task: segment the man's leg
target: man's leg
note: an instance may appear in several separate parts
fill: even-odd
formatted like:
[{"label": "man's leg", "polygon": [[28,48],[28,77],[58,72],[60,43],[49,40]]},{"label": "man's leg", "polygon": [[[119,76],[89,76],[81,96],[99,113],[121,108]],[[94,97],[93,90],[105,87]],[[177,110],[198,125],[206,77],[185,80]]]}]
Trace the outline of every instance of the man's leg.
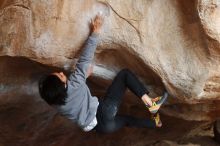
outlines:
[{"label": "man's leg", "polygon": [[112,83],[108,89],[106,94],[105,96],[108,101],[109,98],[119,104],[121,104],[120,103],[125,92],[127,88],[131,90],[135,95],[141,99],[144,95],[148,94],[149,92],[144,86],[137,78],[132,72],[127,69],[122,69],[124,70],[120,71],[114,79]]},{"label": "man's leg", "polygon": [[119,107],[122,100],[122,98],[127,88],[128,87],[134,94],[140,98],[144,95],[148,93],[148,91],[132,72],[126,69],[120,71],[117,75],[108,89],[105,98],[103,102],[101,102],[97,113],[97,117],[98,121],[97,130],[101,132],[112,132],[117,130],[123,127],[123,126],[138,127],[155,127],[155,122],[152,120],[143,119],[139,119],[129,116],[116,116]]},{"label": "man's leg", "polygon": [[113,81],[112,84],[107,91],[106,98],[108,100],[112,100],[116,102],[114,103],[118,103],[117,107],[118,107],[125,92],[126,88],[128,88],[138,97],[142,99],[142,100],[148,108],[150,112],[154,114],[157,113],[157,112],[161,106],[166,100],[168,96],[168,92],[164,92],[163,96],[157,97],[159,98],[152,99],[147,95],[149,92],[144,86],[137,78],[132,72],[127,69],[123,69],[125,70],[120,71]]},{"label": "man's leg", "polygon": [[[116,131],[126,126],[128,127],[143,128],[155,128],[157,127],[155,121],[151,119],[141,119],[130,116],[124,115],[117,115],[113,118],[115,119],[103,119],[99,120],[100,116],[97,116],[98,122],[98,124],[96,128],[97,131],[103,133],[111,133]],[[100,122],[101,120],[101,124]]]},{"label": "man's leg", "polygon": [[[129,126],[127,127],[143,128],[143,127],[146,128],[155,128],[156,126],[155,121],[151,119],[146,119],[136,118],[131,116],[125,115],[118,115],[115,117],[115,121],[117,125],[118,123],[118,127]],[[122,124],[124,125],[121,125]]]}]

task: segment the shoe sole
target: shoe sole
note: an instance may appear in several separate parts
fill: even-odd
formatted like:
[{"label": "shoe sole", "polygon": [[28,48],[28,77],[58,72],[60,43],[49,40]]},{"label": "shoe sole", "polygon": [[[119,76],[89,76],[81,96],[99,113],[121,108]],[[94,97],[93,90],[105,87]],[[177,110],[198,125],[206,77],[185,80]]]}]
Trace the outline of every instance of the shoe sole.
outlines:
[{"label": "shoe sole", "polygon": [[153,106],[149,108],[149,111],[153,114],[157,113],[157,112],[160,108],[162,105],[166,100],[168,96],[168,94],[169,93],[165,92],[162,97],[162,99],[158,102],[156,106]]}]

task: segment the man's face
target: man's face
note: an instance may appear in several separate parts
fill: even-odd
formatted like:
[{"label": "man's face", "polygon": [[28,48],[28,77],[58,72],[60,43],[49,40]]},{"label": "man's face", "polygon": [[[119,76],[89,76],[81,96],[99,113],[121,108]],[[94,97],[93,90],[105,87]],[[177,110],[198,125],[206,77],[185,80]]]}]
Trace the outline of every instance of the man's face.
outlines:
[{"label": "man's face", "polygon": [[53,73],[52,74],[57,76],[62,82],[66,84],[67,80],[66,74],[65,76],[63,72],[55,72]]}]

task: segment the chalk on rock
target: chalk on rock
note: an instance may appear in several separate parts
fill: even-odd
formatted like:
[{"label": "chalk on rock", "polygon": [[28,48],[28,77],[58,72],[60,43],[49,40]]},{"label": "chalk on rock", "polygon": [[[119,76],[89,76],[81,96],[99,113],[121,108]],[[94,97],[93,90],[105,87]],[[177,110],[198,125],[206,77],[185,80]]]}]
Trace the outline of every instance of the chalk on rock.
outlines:
[{"label": "chalk on rock", "polygon": [[96,10],[98,10],[98,14],[99,14],[106,17],[110,16],[110,8],[108,4],[104,2],[97,2],[95,6]]},{"label": "chalk on rock", "polygon": [[104,14],[102,13],[104,12],[100,11],[97,13],[102,16]]}]

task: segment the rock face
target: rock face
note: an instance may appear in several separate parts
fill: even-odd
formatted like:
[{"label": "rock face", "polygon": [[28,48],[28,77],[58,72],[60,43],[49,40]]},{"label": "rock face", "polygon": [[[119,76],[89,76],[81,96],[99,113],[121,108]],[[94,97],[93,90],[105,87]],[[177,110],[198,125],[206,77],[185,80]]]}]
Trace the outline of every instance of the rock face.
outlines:
[{"label": "rock face", "polygon": [[[209,122],[188,121],[181,119],[160,114],[163,122],[163,127],[159,129],[139,128],[124,128],[114,133],[108,134],[99,134],[94,131],[88,132],[82,132],[75,124],[58,114],[56,110],[47,105],[40,97],[37,89],[38,81],[42,74],[43,74],[58,70],[58,68],[53,68],[19,57],[4,57],[6,56],[0,58],[0,74],[5,77],[0,79],[0,146],[89,146],[93,145],[98,146],[125,146],[129,145],[134,146],[162,146],[166,145],[189,146],[195,145],[218,146],[212,139],[214,135],[211,131],[211,126]],[[127,93],[122,104],[120,113],[132,115],[136,117],[149,118],[145,106],[135,97],[128,93]],[[95,83],[98,79],[90,79],[89,81],[94,89],[96,95],[103,95],[103,92],[97,92],[97,88]],[[108,84],[108,81],[103,83]]]},{"label": "rock face", "polygon": [[103,3],[92,0],[73,1],[71,0],[55,0],[51,1],[43,0],[38,1],[32,0],[1,0],[0,5],[0,52],[1,56],[21,56],[44,64],[69,70],[74,63],[73,58],[77,58],[81,47],[89,34],[89,22],[100,10],[106,15],[106,19],[101,37],[101,40],[96,53],[96,66],[95,75],[101,78],[112,78],[108,76],[110,71],[114,73],[125,67],[129,68],[135,72],[152,91],[152,96],[160,95],[165,87],[171,96],[176,98],[169,100],[172,105],[179,105],[178,110],[182,112],[180,113],[172,107],[163,110],[171,115],[182,117],[186,119],[201,120],[209,120],[219,116],[220,104],[218,101],[220,96],[220,4],[219,0],[168,0],[164,1],[156,0],[142,0],[136,1],[130,0],[122,1],[124,0],[114,1],[108,0]]},{"label": "rock face", "polygon": [[[91,145],[195,145],[218,145],[209,138],[214,135],[209,133],[211,126],[194,129],[204,123],[198,121],[212,120],[220,116],[220,13],[220,0],[119,0],[115,1],[109,0],[102,1],[88,0],[0,0],[0,7],[0,126],[0,145],[14,146],[19,145]],[[94,76],[88,80],[93,94],[101,97],[114,76],[121,68],[129,68],[138,75],[141,80],[151,90],[150,97],[161,95],[164,89],[168,90],[170,97],[167,104],[161,110],[166,114],[162,116],[163,126],[162,130],[136,129],[126,128],[112,135],[101,135],[94,133],[83,133],[72,123],[58,114],[39,97],[37,85],[39,79],[43,74],[59,70],[70,71],[74,66],[75,61],[78,57],[84,42],[90,33],[89,22],[101,10],[106,17],[105,22],[96,53]],[[129,91],[120,111],[141,117],[146,116],[146,109]],[[199,120],[197,121],[186,121],[184,120]]]}]

